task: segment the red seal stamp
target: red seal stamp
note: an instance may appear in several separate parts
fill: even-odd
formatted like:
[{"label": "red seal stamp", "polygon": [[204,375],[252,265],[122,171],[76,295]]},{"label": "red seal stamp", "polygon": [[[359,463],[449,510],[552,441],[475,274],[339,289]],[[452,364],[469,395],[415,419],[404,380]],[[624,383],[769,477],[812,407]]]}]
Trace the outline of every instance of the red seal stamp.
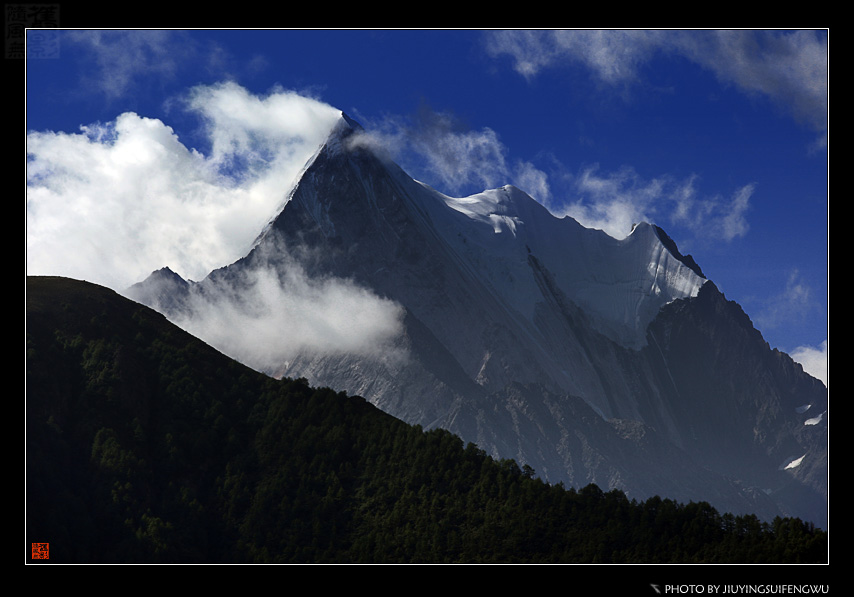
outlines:
[{"label": "red seal stamp", "polygon": [[32,559],[49,559],[49,543],[32,543]]}]

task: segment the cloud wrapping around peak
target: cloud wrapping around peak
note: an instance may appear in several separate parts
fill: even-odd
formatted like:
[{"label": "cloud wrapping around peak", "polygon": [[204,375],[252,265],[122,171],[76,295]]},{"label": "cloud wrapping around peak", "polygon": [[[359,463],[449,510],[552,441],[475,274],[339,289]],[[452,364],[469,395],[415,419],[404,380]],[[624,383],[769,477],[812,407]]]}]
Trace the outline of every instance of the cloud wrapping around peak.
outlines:
[{"label": "cloud wrapping around peak", "polygon": [[205,123],[206,132],[212,144],[210,159],[219,166],[224,166],[239,157],[249,162],[252,167],[265,169],[269,168],[274,160],[289,160],[292,153],[308,140],[315,146],[324,140],[340,115],[340,111],[320,101],[307,97],[296,92],[277,88],[265,95],[255,95],[232,81],[214,85],[193,87],[188,93],[185,101],[188,109],[200,115]]},{"label": "cloud wrapping around peak", "polygon": [[[280,88],[259,96],[232,82],[191,88],[179,104],[200,118],[202,139],[208,144],[202,150],[186,146],[172,128],[160,120],[125,111],[111,122],[82,125],[77,133],[31,131],[27,137],[27,271],[29,275],[56,274],[96,282],[122,292],[164,265],[189,280],[202,280],[212,271],[245,256],[270,218],[277,214],[303,167],[326,139],[341,112],[320,101]],[[271,374],[290,360],[306,353],[354,353],[391,363],[405,356],[394,344],[401,331],[402,309],[345,279],[313,278],[281,251],[276,254],[277,267],[262,267],[246,273],[238,292],[228,286],[205,285],[205,293],[190,292],[187,314],[173,321],[231,357]]]},{"label": "cloud wrapping around peak", "polygon": [[280,207],[303,166],[327,136],[340,112],[321,102],[279,89],[261,98],[231,83],[193,89],[185,106],[202,117],[212,151],[207,155],[184,145],[174,130],[159,120],[125,112],[111,122],[82,125],[79,133],[30,131],[27,136],[27,274],[58,274],[84,279],[122,290],[165,265],[187,278],[196,279],[243,256],[267,221]]}]

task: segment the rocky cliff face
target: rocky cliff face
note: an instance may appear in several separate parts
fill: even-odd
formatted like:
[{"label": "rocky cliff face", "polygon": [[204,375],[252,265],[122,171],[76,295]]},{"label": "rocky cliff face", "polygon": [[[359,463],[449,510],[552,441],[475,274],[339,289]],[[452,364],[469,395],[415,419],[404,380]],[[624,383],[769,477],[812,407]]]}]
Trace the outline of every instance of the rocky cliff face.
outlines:
[{"label": "rocky cliff face", "polygon": [[240,297],[251,271],[277,271],[281,282],[294,262],[312,279],[343,279],[397,306],[400,328],[385,351],[361,352],[305,350],[264,368],[270,374],[300,377],[363,396],[384,410],[411,423],[446,428],[495,455],[531,465],[546,480],[580,486],[592,482],[642,498],[656,494],[682,501],[707,501],[722,511],[801,516],[824,525],[826,514],[826,419],[814,420],[827,409],[827,390],[785,355],[771,350],[738,306],[726,300],[690,257],[681,255],[662,229],[642,223],[622,242],[568,219],[557,219],[521,191],[510,186],[461,199],[447,197],[411,179],[384,155],[360,142],[359,127],[345,117],[309,165],[286,203],[244,259],[197,283],[182,285],[169,278],[168,292],[153,289],[156,278],[139,285],[129,294],[169,314],[189,314],[203,297]]},{"label": "rocky cliff face", "polygon": [[693,299],[675,302],[665,307],[649,328],[650,348],[661,347],[663,369],[672,381],[675,390],[661,408],[671,411],[675,425],[669,439],[710,469],[753,486],[797,512],[803,518],[823,523],[826,518],[827,476],[827,390],[821,382],[806,374],[788,355],[771,349],[739,306],[726,298],[710,283]]}]

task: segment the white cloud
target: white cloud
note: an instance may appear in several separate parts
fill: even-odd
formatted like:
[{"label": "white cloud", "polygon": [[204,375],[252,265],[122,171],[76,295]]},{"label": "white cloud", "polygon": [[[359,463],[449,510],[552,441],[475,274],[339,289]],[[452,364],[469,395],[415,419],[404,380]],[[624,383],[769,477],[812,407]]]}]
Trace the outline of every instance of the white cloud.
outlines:
[{"label": "white cloud", "polygon": [[792,351],[790,356],[797,362],[801,364],[806,372],[820,380],[827,386],[828,384],[828,344],[826,340],[817,347],[805,346],[801,346]]},{"label": "white cloud", "polygon": [[270,216],[275,213],[303,165],[327,135],[339,112],[321,102],[280,90],[263,97],[253,96],[234,83],[194,89],[186,106],[203,115],[213,150],[208,156],[185,146],[175,132],[162,121],[126,112],[109,123],[84,125],[79,133],[31,132],[27,135],[27,269],[29,274],[56,274],[89,280],[120,290],[167,265],[186,278],[199,279],[213,269],[243,256]]},{"label": "white cloud", "polygon": [[586,168],[573,180],[572,191],[578,198],[569,203],[560,210],[561,215],[569,215],[586,227],[601,229],[615,238],[622,238],[629,234],[634,224],[640,221],[653,221],[657,201],[661,199],[664,187],[663,181],[657,180],[644,181],[631,168],[624,168],[617,172],[601,175],[597,165]]},{"label": "white cloud", "polygon": [[517,169],[515,179],[515,186],[521,189],[544,205],[551,201],[551,191],[547,174],[529,162],[521,162]]},{"label": "white cloud", "polygon": [[421,155],[428,159],[428,167],[451,189],[460,189],[473,183],[485,188],[500,186],[500,177],[507,173],[506,152],[495,132],[488,128],[478,131],[454,132],[442,126],[428,129],[422,129],[421,134],[415,138],[416,147]]},{"label": "white cloud", "polygon": [[276,267],[262,267],[241,274],[238,292],[223,280],[215,286],[206,286],[204,293],[194,293],[189,304],[192,315],[176,318],[175,323],[235,359],[267,374],[277,374],[289,360],[303,354],[353,354],[393,363],[405,357],[405,351],[394,344],[402,330],[403,310],[396,303],[379,297],[349,280],[325,277],[312,279],[296,262],[283,261],[284,254],[278,254]]}]

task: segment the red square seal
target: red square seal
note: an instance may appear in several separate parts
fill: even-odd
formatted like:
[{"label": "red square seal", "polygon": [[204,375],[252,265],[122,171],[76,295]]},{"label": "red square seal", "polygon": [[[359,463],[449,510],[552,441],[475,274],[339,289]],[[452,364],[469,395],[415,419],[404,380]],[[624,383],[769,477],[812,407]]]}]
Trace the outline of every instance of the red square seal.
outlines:
[{"label": "red square seal", "polygon": [[32,543],[32,559],[49,559],[49,543]]}]

